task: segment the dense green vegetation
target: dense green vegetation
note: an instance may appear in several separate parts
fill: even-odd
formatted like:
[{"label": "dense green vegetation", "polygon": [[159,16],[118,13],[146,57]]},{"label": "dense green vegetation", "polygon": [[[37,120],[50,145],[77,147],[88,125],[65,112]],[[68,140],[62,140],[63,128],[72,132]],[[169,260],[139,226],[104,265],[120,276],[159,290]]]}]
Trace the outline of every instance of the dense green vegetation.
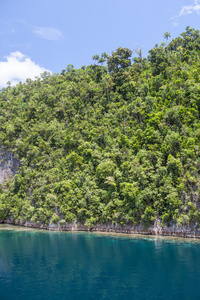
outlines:
[{"label": "dense green vegetation", "polygon": [[[34,81],[29,80],[14,87],[9,86],[0,92],[0,118],[1,122],[0,145],[14,153],[21,161],[21,166],[17,174],[2,185],[0,197],[0,216],[2,220],[10,216],[15,220],[28,220],[45,224],[53,222],[69,223],[76,219],[89,227],[96,223],[138,224],[142,222],[148,227],[158,216],[166,225],[172,220],[179,225],[200,223],[199,197],[200,183],[200,68],[200,31],[187,27],[185,32],[166,44],[157,45],[149,51],[149,58],[143,58],[141,50],[137,51],[138,57],[132,57],[132,51],[121,47],[111,54],[93,55],[94,64],[77,69],[70,65],[59,74],[52,75],[45,73]],[[165,33],[165,39],[169,38],[171,34]]]}]

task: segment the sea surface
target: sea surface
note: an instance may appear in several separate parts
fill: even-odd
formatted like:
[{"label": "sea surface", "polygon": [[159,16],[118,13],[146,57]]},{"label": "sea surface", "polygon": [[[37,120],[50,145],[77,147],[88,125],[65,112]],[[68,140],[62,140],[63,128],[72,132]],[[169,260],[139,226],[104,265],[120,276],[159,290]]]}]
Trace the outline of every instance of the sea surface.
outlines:
[{"label": "sea surface", "polygon": [[44,299],[53,300],[72,299],[76,300],[105,299],[119,300],[132,299],[138,300],[143,299],[159,299],[200,300],[200,240],[136,236],[130,236],[110,235],[95,233],[52,232],[26,229],[13,226],[0,225],[0,300],[7,300],[35,300]]}]

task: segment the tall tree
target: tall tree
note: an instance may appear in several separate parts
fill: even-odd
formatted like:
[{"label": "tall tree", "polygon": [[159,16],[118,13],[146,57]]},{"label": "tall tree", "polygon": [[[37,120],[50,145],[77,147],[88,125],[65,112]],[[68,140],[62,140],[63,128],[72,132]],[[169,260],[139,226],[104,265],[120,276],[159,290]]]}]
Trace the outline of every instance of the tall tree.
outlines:
[{"label": "tall tree", "polygon": [[167,42],[168,40],[171,36],[171,33],[167,32],[164,33],[164,38],[165,38]]},{"label": "tall tree", "polygon": [[133,50],[136,54],[138,54],[140,61],[140,66],[142,70],[143,66],[143,61],[142,48],[138,46],[138,47]]},{"label": "tall tree", "polygon": [[120,47],[116,49],[116,52],[113,51],[111,56],[108,57],[108,68],[109,72],[113,72],[112,71],[116,72],[121,68],[125,68],[131,66],[131,58],[132,52],[130,49],[126,48],[124,48]]}]

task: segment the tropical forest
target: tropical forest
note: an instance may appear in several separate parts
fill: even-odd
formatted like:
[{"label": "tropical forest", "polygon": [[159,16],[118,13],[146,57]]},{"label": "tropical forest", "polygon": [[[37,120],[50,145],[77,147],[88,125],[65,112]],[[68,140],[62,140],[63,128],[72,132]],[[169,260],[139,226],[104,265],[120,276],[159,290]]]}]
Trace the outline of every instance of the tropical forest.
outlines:
[{"label": "tropical forest", "polygon": [[8,85],[0,90],[0,146],[3,153],[8,151],[20,162],[14,176],[9,176],[0,186],[0,222],[10,220],[17,224],[29,221],[35,224],[72,224],[75,220],[89,229],[96,224],[118,224],[122,227],[128,224],[150,226],[158,219],[161,226],[173,224],[180,226],[200,226],[200,31],[188,27],[181,35],[172,40],[169,32],[164,33],[164,41],[150,50],[147,57],[143,57],[143,50],[139,47],[133,50],[119,47],[110,54],[105,53],[95,54],[92,58],[92,64],[76,69],[70,64],[58,74],[44,73],[34,80],[29,79],[14,86]]}]

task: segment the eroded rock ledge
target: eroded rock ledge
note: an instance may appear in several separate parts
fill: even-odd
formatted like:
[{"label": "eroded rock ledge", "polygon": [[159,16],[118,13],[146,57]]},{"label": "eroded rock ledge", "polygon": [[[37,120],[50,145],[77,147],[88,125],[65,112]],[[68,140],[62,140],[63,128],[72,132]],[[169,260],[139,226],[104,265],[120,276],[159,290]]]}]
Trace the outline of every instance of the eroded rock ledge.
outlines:
[{"label": "eroded rock ledge", "polygon": [[3,150],[2,146],[1,148],[0,146],[0,182],[1,184],[5,182],[9,177],[13,177],[17,171],[20,165],[20,161],[19,160],[15,158],[14,154],[7,150]]},{"label": "eroded rock ledge", "polygon": [[181,237],[190,238],[200,238],[200,234],[199,227],[196,225],[190,227],[186,226],[178,227],[177,225],[173,224],[169,226],[161,226],[158,218],[153,225],[147,228],[146,228],[141,224],[136,226],[132,225],[128,225],[120,226],[120,224],[96,224],[92,227],[88,227],[80,223],[76,219],[73,223],[61,225],[59,222],[56,224],[50,224],[46,225],[38,223],[34,223],[29,221],[23,222],[21,221],[17,222],[13,222],[10,218],[9,220],[5,220],[1,223],[17,225],[33,228],[44,229],[52,231],[87,231],[96,232],[94,231],[103,232],[121,233],[132,234],[154,235],[167,236]]}]

